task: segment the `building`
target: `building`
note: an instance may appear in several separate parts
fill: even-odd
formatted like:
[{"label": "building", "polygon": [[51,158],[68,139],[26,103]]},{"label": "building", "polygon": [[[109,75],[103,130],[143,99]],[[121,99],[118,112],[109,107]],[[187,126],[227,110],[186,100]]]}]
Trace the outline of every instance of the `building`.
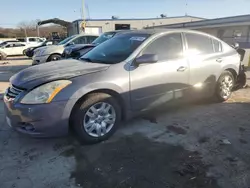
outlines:
[{"label": "building", "polygon": [[246,51],[245,58],[244,56],[243,64],[247,66],[250,66],[250,15],[239,15],[241,16],[227,17],[214,19],[198,20],[200,21],[181,23],[173,24],[169,24],[151,27],[147,27],[150,28],[183,28],[197,30],[213,35],[230,44],[238,43],[240,47],[240,48],[244,48]]},{"label": "building", "polygon": [[[129,29],[140,29],[153,26],[158,26],[170,24],[193,22],[196,21],[203,20],[203,18],[196,17],[190,16],[182,16],[178,17],[173,17],[157,18],[135,19],[87,19],[84,23],[83,20],[77,20],[72,22],[68,27],[68,35],[72,35],[81,33],[85,32],[86,33],[90,33],[99,34],[105,32],[114,30]],[[83,25],[85,26],[85,30],[83,30]]]},{"label": "building", "polygon": [[205,32],[215,36],[230,44],[237,43],[244,47],[250,43],[250,15],[242,15],[240,16],[228,17],[213,19],[209,19],[192,22],[181,23],[173,24],[169,24],[157,26],[155,26],[152,28],[184,28],[197,30]]}]

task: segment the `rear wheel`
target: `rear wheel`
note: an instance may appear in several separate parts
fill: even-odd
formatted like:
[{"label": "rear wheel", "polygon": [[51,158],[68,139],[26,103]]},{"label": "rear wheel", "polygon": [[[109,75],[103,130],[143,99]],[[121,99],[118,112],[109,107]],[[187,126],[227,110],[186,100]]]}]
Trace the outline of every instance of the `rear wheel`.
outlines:
[{"label": "rear wheel", "polygon": [[51,55],[48,60],[48,62],[51,61],[56,61],[61,59],[62,58],[61,55],[57,54],[53,54],[55,55]]},{"label": "rear wheel", "polygon": [[221,75],[217,82],[216,86],[215,95],[216,98],[218,100],[216,101],[223,102],[229,99],[232,93],[232,91],[234,87],[235,83],[235,79],[233,75],[230,71],[224,71]]},{"label": "rear wheel", "polygon": [[118,103],[115,98],[108,94],[102,93],[95,93],[97,94],[92,94],[88,96],[86,100],[82,102],[82,104],[74,111],[73,116],[73,127],[78,137],[82,143],[95,143],[100,142],[109,138],[116,130],[121,119],[121,109]]}]

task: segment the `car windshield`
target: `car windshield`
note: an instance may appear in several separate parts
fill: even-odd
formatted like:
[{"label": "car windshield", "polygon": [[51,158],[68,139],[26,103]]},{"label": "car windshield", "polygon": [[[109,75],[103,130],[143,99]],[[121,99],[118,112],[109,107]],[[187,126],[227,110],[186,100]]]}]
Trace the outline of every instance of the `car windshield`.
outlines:
[{"label": "car windshield", "polygon": [[0,47],[1,47],[7,44],[7,42],[2,42],[1,44],[0,42]]},{"label": "car windshield", "polygon": [[120,35],[111,39],[100,45],[99,45],[89,52],[81,57],[82,60],[91,62],[109,64],[113,64],[121,62],[128,58],[134,50],[138,48],[150,35],[148,34],[123,34],[125,35]]},{"label": "car windshield", "polygon": [[18,41],[23,42],[25,42],[25,39],[23,38],[19,38]]},{"label": "car windshield", "polygon": [[117,32],[108,32],[106,33],[105,33],[100,36],[91,43],[93,44],[100,44],[113,37],[116,33]]},{"label": "car windshield", "polygon": [[75,37],[77,35],[72,35],[74,36],[71,36],[63,40],[59,43],[56,45],[64,45],[65,44]]}]

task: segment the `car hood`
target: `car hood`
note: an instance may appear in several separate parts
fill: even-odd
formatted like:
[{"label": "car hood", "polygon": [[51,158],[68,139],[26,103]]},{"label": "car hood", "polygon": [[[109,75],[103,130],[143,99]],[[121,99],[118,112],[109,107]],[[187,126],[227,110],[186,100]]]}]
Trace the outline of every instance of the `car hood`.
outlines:
[{"label": "car hood", "polygon": [[51,45],[49,46],[44,46],[39,48],[35,50],[35,54],[36,54],[42,51],[42,55],[48,55],[54,53],[61,53],[59,54],[63,53],[64,47],[63,45]]},{"label": "car hood", "polygon": [[107,69],[110,65],[105,64],[89,63],[77,60],[71,60],[65,60],[57,61],[30,67],[21,71],[10,78],[10,82],[14,85],[21,88],[28,89],[28,90],[33,88],[44,83],[45,83],[56,80],[63,79],[68,79],[79,76],[92,73],[103,71]]}]

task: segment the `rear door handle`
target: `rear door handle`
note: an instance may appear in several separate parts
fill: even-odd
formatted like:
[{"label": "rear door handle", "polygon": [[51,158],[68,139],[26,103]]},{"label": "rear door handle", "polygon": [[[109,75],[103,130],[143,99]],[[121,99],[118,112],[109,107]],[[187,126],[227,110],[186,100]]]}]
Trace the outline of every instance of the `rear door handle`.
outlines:
[{"label": "rear door handle", "polygon": [[224,60],[222,58],[218,58],[217,60],[216,58],[216,62],[220,63]]},{"label": "rear door handle", "polygon": [[184,72],[187,68],[187,67],[182,66],[178,68],[177,71],[180,72]]}]

